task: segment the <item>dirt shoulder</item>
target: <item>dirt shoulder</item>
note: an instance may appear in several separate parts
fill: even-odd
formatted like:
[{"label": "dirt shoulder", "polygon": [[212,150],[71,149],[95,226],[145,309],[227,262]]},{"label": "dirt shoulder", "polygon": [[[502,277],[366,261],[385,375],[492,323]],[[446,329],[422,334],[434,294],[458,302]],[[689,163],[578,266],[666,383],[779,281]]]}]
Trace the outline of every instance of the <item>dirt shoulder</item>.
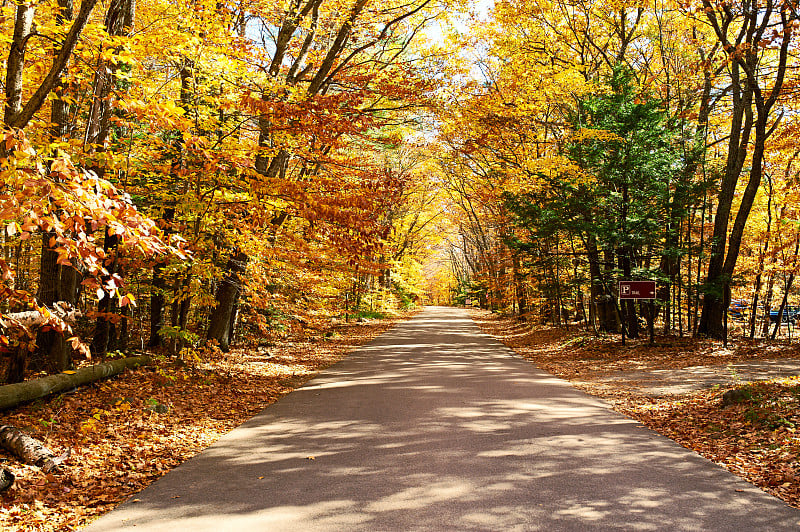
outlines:
[{"label": "dirt shoulder", "polygon": [[304,383],[319,371],[339,361],[355,348],[388,330],[403,318],[390,320],[334,325],[299,338],[276,341],[268,346],[235,349],[228,353],[207,353],[180,366],[167,359],[159,359],[151,366],[6,412],[0,416],[0,423],[19,427],[42,441],[58,455],[69,449],[71,454],[62,473],[46,475],[36,467],[22,465],[15,458],[0,451],[0,464],[16,476],[15,484],[0,496],[0,530],[31,531],[74,531],[109,510],[203,449],[265,407]]},{"label": "dirt shoulder", "polygon": [[[570,330],[531,326],[512,318],[505,318],[482,311],[473,311],[472,317],[481,328],[548,372],[571,381],[575,386],[610,403],[615,410],[638,420],[650,428],[701,454],[791,505],[800,508],[800,432],[800,352],[798,347],[787,342],[735,340],[725,349],[720,342],[705,339],[657,337],[655,346],[649,346],[646,340],[633,340],[622,346],[618,337],[599,338],[581,329]],[[723,393],[733,388],[741,391],[724,407]]]}]

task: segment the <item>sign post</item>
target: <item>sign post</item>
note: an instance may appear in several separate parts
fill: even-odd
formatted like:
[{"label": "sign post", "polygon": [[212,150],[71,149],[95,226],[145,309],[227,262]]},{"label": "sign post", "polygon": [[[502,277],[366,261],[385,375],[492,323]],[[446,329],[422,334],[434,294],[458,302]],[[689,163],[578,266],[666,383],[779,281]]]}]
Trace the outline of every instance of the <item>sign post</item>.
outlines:
[{"label": "sign post", "polygon": [[[641,281],[619,280],[619,297],[620,301],[630,299],[634,300],[639,299],[647,299],[651,300],[651,316],[650,325],[654,322],[655,316],[653,314],[652,302],[656,297],[656,281]],[[626,326],[625,319],[625,313],[621,311],[622,327],[622,344],[625,345]],[[654,341],[654,331],[651,325],[649,332],[651,345]]]},{"label": "sign post", "polygon": [[620,299],[655,299],[656,295],[656,281],[625,281],[621,280],[619,283],[619,295]]}]

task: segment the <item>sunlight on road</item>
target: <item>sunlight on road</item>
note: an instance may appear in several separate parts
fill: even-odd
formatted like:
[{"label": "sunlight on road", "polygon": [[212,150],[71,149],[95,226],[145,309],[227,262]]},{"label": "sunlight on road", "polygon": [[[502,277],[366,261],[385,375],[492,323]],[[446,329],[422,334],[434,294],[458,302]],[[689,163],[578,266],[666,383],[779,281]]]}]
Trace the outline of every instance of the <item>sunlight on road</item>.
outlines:
[{"label": "sunlight on road", "polygon": [[141,530],[160,530],[164,522],[176,529],[241,531],[246,530],[567,530],[619,528],[660,531],[669,522],[681,529],[733,529],[719,524],[749,522],[747,529],[793,529],[799,515],[768,496],[667,439],[658,436],[629,419],[614,413],[604,404],[514,356],[493,339],[476,335],[476,328],[458,310],[438,309],[430,312],[436,319],[417,318],[379,339],[272,406],[141,494],[141,501],[113,512],[89,531],[116,530],[121,518]]}]

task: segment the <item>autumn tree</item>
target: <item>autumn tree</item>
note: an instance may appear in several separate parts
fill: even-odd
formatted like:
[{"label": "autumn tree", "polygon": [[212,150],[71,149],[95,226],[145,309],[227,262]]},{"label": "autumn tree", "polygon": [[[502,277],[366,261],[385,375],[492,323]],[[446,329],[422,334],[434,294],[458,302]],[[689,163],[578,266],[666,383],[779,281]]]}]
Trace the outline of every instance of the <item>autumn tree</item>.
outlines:
[{"label": "autumn tree", "polygon": [[[732,5],[703,2],[702,7],[709,24],[729,59],[728,73],[730,82],[731,106],[730,136],[724,172],[719,189],[711,247],[711,256],[704,289],[705,296],[699,332],[716,337],[723,335],[723,316],[730,302],[730,285],[740,250],[744,229],[757,191],[762,179],[765,145],[780,118],[773,114],[783,90],[798,13],[789,4],[755,1]],[[749,158],[748,178],[737,209],[733,215],[734,199],[738,181]],[[730,217],[734,215],[733,224],[729,229]]]}]

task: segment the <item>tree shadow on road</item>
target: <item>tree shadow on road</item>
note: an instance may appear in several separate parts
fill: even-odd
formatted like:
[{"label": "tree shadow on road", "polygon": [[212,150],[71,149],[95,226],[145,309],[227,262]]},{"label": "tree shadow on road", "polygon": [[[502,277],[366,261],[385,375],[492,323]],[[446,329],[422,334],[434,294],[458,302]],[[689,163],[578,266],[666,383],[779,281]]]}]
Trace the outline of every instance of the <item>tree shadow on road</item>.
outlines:
[{"label": "tree shadow on road", "polygon": [[135,525],[137,530],[580,530],[592,529],[683,530],[796,529],[800,514],[680,446],[609,410],[605,404],[576,390],[563,381],[538,370],[478,330],[461,312],[438,308],[392,330],[261,413],[103,519],[90,530],[112,530]]}]

